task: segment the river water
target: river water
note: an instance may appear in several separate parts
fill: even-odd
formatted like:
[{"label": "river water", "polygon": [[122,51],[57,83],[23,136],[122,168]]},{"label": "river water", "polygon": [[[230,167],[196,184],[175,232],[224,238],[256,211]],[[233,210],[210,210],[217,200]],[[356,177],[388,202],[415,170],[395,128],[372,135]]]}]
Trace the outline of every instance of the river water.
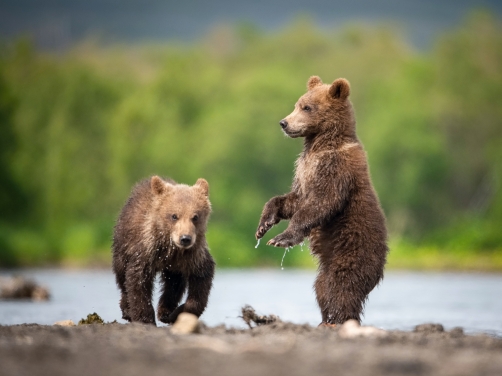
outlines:
[{"label": "river water", "polygon": [[[493,274],[401,272],[387,272],[384,280],[370,295],[366,307],[362,325],[372,325],[386,329],[412,330],[415,325],[430,322],[443,324],[447,330],[460,325],[469,333],[482,332],[502,337],[502,275]],[[246,304],[253,306],[258,314],[275,314],[286,321],[316,325],[321,321],[312,286],[315,278],[315,271],[286,269],[268,269],[217,270],[213,288],[208,307],[201,319],[208,325],[224,324],[228,327],[245,327],[240,317],[240,308]],[[70,319],[76,322],[90,313],[96,312],[106,321],[116,320],[123,323],[118,303],[119,295],[112,272],[108,270],[29,270],[0,271],[0,277],[16,274],[32,278],[50,289],[52,298],[49,302],[0,301],[0,325],[9,325],[25,323],[52,324],[57,321]]]}]

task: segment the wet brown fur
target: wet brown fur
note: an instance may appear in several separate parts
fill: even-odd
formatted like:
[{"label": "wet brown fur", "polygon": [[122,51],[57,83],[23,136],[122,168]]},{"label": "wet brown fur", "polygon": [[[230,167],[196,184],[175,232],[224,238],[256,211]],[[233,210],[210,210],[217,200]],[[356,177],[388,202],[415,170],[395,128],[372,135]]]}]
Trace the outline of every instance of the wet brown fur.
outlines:
[{"label": "wet brown fur", "polygon": [[[155,275],[159,272],[162,290],[157,309],[158,319],[165,323],[173,323],[181,312],[188,312],[200,316],[206,308],[214,274],[215,263],[209,251],[205,236],[207,223],[211,210],[208,194],[209,187],[207,181],[199,179],[194,186],[177,184],[172,180],[154,176],[138,183],[134,188],[119,217],[115,227],[112,249],[113,257],[113,269],[121,294],[120,306],[125,320],[144,323],[155,324],[155,313],[152,304],[152,292]],[[189,289],[185,304],[178,306],[186,289]],[[190,236],[190,244],[182,244],[182,237],[187,241]]]},{"label": "wet brown fur", "polygon": [[281,220],[290,220],[286,230],[269,241],[269,246],[288,247],[301,243],[305,237],[309,238],[311,251],[318,259],[318,273],[315,283],[315,292],[322,316],[322,323],[339,324],[351,319],[359,321],[368,295],[382,278],[388,250],[385,219],[371,182],[365,152],[356,135],[356,124],[352,106],[349,100],[350,86],[346,79],[337,79],[331,85],[323,84],[319,77],[313,75],[307,83],[308,92],[299,99],[292,114],[281,121],[284,132],[292,138],[304,137],[304,148],[296,163],[296,169],[291,192],[285,195],[273,197],[264,207],[256,235],[257,239],[261,238],[269,229]]}]

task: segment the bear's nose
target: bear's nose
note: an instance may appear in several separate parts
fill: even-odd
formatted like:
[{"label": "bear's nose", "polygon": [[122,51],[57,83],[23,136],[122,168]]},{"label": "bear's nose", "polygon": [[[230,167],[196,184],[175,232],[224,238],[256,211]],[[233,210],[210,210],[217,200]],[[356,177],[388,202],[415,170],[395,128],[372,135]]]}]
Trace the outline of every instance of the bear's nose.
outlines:
[{"label": "bear's nose", "polygon": [[180,238],[180,244],[183,246],[187,246],[191,244],[192,238],[190,235],[182,235]]},{"label": "bear's nose", "polygon": [[282,129],[284,129],[288,126],[288,122],[287,121],[283,119],[283,120],[280,121],[280,126],[281,124]]}]

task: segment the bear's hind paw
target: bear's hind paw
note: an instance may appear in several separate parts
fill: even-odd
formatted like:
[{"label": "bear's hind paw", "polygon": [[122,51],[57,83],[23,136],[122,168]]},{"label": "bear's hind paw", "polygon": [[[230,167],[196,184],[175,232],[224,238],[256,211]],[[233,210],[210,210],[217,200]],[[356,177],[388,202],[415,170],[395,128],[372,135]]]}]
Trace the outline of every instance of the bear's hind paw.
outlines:
[{"label": "bear's hind paw", "polygon": [[322,322],[317,326],[320,327],[324,327],[333,329],[337,328],[337,324],[332,324],[324,322]]},{"label": "bear's hind paw", "polygon": [[125,313],[122,314],[122,319],[127,320],[125,321],[131,322],[132,320],[129,314]]}]

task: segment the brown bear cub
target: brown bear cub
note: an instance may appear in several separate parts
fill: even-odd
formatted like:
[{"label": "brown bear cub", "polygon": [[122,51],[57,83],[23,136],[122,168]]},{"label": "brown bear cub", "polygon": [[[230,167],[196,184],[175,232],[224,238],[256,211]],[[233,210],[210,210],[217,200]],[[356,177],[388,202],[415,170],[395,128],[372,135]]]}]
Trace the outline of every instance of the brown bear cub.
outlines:
[{"label": "brown bear cub", "polygon": [[[164,323],[173,323],[181,312],[187,312],[200,316],[206,308],[214,274],[215,263],[209,251],[205,236],[206,229],[211,207],[208,197],[209,187],[206,180],[199,178],[194,186],[177,184],[172,180],[154,176],[149,179],[143,180],[135,186],[119,217],[115,227],[112,250],[113,254],[113,268],[121,295],[120,305],[124,319],[129,321],[155,324],[155,313],[152,304],[152,293],[155,276],[159,272],[162,288],[157,310],[157,318]],[[178,306],[187,288],[188,292],[186,302]]]},{"label": "brown bear cub", "polygon": [[312,254],[318,258],[318,273],[315,283],[316,296],[322,315],[322,324],[339,324],[351,319],[359,320],[368,295],[382,278],[388,250],[385,218],[370,179],[365,151],[356,134],[356,124],[352,106],[349,100],[350,87],[347,79],[337,79],[331,85],[323,84],[319,77],[313,75],[308,82],[308,91],[298,101],[293,112],[279,123],[286,135],[292,138],[304,137],[304,148],[296,162],[296,168],[291,192],[285,195],[273,197],[264,207],[256,234],[257,239],[262,238],[266,232],[281,220],[290,220],[286,230],[266,243],[278,247],[289,247],[299,244],[308,236]]}]

